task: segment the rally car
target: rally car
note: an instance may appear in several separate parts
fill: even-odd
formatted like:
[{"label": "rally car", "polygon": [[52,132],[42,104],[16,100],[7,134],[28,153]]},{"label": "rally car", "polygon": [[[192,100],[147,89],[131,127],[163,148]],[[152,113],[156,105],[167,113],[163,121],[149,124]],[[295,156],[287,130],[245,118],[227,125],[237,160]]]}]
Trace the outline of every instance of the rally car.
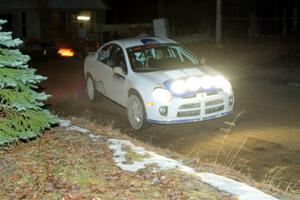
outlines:
[{"label": "rally car", "polygon": [[90,100],[93,102],[100,93],[114,101],[127,109],[128,117],[131,126],[137,130],[143,128],[149,123],[166,124],[186,123],[213,119],[228,115],[233,111],[234,98],[232,88],[230,82],[215,70],[207,66],[200,60],[185,48],[174,41],[169,39],[152,37],[136,38],[111,41],[99,48],[97,52],[89,54],[86,58],[84,64],[84,76],[86,80],[87,89],[87,93]]}]

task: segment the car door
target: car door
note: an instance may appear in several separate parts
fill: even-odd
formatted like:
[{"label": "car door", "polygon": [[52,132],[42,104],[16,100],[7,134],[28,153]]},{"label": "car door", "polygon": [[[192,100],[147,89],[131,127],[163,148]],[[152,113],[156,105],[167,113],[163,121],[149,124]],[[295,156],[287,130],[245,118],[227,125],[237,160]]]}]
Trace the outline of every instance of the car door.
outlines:
[{"label": "car door", "polygon": [[111,54],[113,46],[112,44],[108,44],[100,49],[97,53],[96,55],[94,69],[94,79],[97,90],[101,92],[104,95],[108,97],[109,97],[109,94],[107,88],[108,81],[107,79],[109,72],[109,66]]},{"label": "car door", "polygon": [[[108,89],[111,96],[109,97],[118,103],[123,106],[126,106],[127,97],[126,84],[126,80],[127,72],[128,72],[126,63],[125,59],[125,55],[123,50],[120,46],[115,44],[112,50],[111,55],[111,60],[112,70],[110,76],[111,78],[111,82],[109,84]],[[123,73],[121,74],[117,74],[113,73],[113,68],[115,67],[121,67],[123,71]]]}]

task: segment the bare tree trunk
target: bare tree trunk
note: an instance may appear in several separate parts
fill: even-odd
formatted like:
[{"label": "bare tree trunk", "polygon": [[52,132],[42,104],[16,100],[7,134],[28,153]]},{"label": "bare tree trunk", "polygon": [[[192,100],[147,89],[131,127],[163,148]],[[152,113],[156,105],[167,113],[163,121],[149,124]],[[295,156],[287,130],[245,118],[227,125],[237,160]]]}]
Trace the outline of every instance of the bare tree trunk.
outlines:
[{"label": "bare tree trunk", "polygon": [[256,7],[254,7],[249,10],[249,16],[250,20],[249,27],[248,37],[250,38],[254,38],[258,37],[259,33],[258,23],[257,16],[257,12]]},{"label": "bare tree trunk", "polygon": [[166,4],[165,0],[158,0],[158,16],[159,18],[163,18],[166,17],[165,2]]},{"label": "bare tree trunk", "polygon": [[283,26],[282,33],[285,37],[287,34],[287,29],[286,20],[287,10],[285,7],[283,10],[283,20],[282,18],[283,22]]},{"label": "bare tree trunk", "polygon": [[298,27],[298,5],[296,2],[293,9],[293,19],[294,17],[292,29],[295,33],[297,31]]},{"label": "bare tree trunk", "polygon": [[222,36],[222,0],[217,0],[216,5],[216,41],[217,45],[220,45],[221,44]]}]

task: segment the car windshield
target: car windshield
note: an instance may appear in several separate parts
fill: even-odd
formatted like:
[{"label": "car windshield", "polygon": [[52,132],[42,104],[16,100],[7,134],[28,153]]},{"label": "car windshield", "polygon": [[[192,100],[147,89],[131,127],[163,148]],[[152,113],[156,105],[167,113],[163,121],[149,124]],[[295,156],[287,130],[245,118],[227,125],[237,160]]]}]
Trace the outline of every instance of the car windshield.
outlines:
[{"label": "car windshield", "polygon": [[166,70],[182,68],[187,68],[196,67],[203,64],[201,62],[185,49],[181,46],[176,44],[151,44],[147,45],[144,45],[127,48],[127,51],[132,68],[133,71],[138,72],[145,72],[162,70]]}]

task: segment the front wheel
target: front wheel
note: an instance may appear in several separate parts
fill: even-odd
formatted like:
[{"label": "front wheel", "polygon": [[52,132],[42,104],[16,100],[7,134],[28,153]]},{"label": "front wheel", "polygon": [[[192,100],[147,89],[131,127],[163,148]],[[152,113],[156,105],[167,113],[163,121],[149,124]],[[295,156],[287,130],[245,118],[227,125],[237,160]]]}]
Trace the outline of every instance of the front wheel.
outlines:
[{"label": "front wheel", "polygon": [[133,129],[138,130],[139,130],[148,126],[148,124],[146,120],[146,114],[142,99],[138,96],[134,94],[129,96],[127,104],[127,110],[129,122]]},{"label": "front wheel", "polygon": [[98,92],[95,87],[93,78],[90,76],[88,76],[86,81],[87,93],[88,97],[90,101],[95,101],[98,97]]}]

